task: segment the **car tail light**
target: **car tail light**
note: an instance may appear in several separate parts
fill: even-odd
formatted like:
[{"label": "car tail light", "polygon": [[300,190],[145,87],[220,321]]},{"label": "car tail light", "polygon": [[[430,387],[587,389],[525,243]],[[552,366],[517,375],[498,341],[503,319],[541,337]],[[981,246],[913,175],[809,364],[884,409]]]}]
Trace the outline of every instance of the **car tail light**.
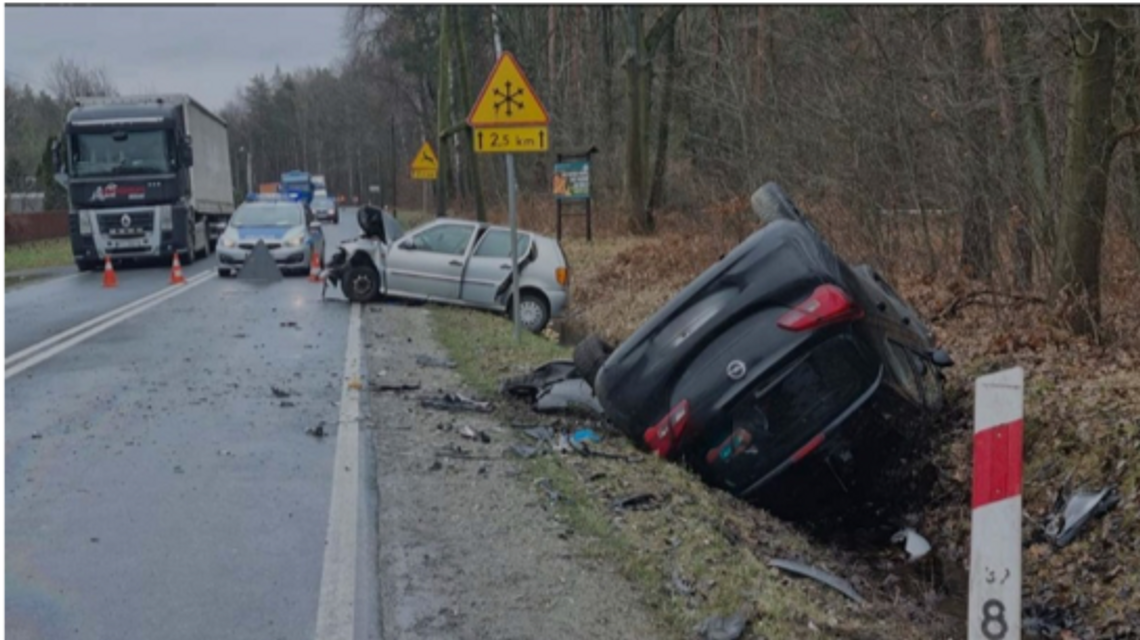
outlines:
[{"label": "car tail light", "polygon": [[860,319],[864,314],[863,310],[854,304],[844,291],[835,285],[825,284],[816,288],[812,295],[780,318],[777,323],[779,327],[792,331],[801,331],[818,328],[829,324]]},{"label": "car tail light", "polygon": [[689,404],[687,400],[682,400],[658,423],[644,432],[643,439],[658,455],[664,457],[670,454],[680,435],[688,425],[690,417]]},{"label": "car tail light", "polygon": [[792,462],[798,462],[817,448],[823,442],[825,438],[824,434],[821,433],[814,437],[794,453],[791,457]]},{"label": "car tail light", "polygon": [[567,268],[563,267],[558,267],[555,271],[556,280],[560,286],[565,287],[568,281],[568,272]]}]

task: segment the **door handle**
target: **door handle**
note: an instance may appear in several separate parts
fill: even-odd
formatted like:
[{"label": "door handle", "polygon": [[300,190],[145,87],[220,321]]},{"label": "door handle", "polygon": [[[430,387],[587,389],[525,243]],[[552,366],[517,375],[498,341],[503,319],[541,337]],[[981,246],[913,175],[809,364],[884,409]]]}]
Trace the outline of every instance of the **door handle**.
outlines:
[{"label": "door handle", "polygon": [[463,263],[461,261],[457,260],[450,260],[449,265],[458,267],[462,267]]},{"label": "door handle", "polygon": [[502,270],[511,270],[511,265],[507,264],[503,265],[501,265],[500,268]]}]

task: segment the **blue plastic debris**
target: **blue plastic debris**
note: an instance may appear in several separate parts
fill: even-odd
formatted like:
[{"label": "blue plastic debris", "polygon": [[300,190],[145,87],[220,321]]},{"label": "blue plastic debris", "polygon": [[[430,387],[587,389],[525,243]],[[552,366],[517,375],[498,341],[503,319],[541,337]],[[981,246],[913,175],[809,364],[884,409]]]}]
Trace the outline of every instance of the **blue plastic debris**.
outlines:
[{"label": "blue plastic debris", "polygon": [[580,444],[583,442],[588,442],[594,444],[599,444],[602,442],[602,438],[594,431],[591,429],[585,428],[577,431],[571,436],[571,440],[572,444]]}]

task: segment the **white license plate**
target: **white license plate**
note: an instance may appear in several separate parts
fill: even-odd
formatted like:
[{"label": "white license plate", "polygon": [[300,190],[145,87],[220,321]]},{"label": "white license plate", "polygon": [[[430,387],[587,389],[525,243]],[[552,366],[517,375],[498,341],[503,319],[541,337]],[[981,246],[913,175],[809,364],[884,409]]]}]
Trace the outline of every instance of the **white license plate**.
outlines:
[{"label": "white license plate", "polygon": [[108,246],[114,248],[126,248],[147,247],[148,243],[146,239],[131,239],[129,240],[118,240],[108,241]]}]

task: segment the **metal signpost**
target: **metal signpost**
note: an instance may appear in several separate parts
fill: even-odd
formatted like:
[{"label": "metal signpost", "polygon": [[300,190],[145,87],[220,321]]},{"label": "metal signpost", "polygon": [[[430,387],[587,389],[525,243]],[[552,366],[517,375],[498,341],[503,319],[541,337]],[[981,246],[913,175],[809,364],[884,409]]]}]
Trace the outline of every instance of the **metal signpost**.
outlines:
[{"label": "metal signpost", "polygon": [[975,426],[973,448],[973,475],[968,640],[1012,640],[1021,638],[1022,540],[1021,532],[1022,510],[1021,494],[1024,372],[1020,367],[977,378],[975,397]]},{"label": "metal signpost", "polygon": [[534,91],[517,61],[511,53],[503,51],[499,32],[497,11],[492,7],[497,60],[466,121],[475,131],[475,151],[479,153],[506,153],[509,217],[511,245],[512,300],[511,304],[516,342],[520,340],[517,197],[517,188],[513,153],[542,152],[549,147],[548,115],[540,99]]},{"label": "metal signpost", "polygon": [[586,220],[586,234],[588,242],[592,242],[592,201],[590,193],[590,158],[598,150],[595,146],[581,153],[559,154],[554,168],[553,191],[556,201],[557,239],[561,241],[562,231],[563,203],[584,203]]}]

